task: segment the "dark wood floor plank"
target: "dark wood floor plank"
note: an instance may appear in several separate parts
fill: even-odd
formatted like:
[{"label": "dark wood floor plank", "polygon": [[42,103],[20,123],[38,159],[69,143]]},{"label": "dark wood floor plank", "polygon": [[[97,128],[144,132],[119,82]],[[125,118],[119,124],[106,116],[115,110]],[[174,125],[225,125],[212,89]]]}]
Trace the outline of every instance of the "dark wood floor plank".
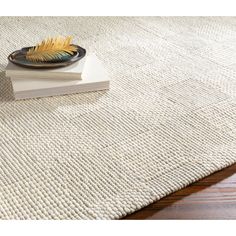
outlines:
[{"label": "dark wood floor plank", "polygon": [[197,182],[160,200],[124,218],[125,219],[236,219],[236,164],[235,164]]}]

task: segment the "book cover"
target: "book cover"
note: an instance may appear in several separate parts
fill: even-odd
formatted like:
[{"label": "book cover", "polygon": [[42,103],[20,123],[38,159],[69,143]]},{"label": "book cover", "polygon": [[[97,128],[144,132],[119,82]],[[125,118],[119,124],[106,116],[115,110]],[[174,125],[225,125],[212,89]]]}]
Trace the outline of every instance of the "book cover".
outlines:
[{"label": "book cover", "polygon": [[81,76],[86,58],[87,57],[85,57],[80,60],[69,66],[60,68],[52,69],[38,69],[38,70],[21,67],[9,62],[5,70],[6,72],[6,76],[9,77],[14,77],[15,79],[20,78],[30,78],[51,79],[81,79]]},{"label": "book cover", "polygon": [[93,54],[88,56],[87,55],[84,65],[83,71],[81,76],[82,78],[81,80],[73,79],[75,80],[69,79],[71,80],[65,79],[42,79],[33,77],[31,78],[20,77],[14,78],[16,77],[11,77],[12,84],[15,97],[15,99],[20,99],[41,97],[58,95],[75,93],[109,89],[110,81],[106,71],[97,57]]}]

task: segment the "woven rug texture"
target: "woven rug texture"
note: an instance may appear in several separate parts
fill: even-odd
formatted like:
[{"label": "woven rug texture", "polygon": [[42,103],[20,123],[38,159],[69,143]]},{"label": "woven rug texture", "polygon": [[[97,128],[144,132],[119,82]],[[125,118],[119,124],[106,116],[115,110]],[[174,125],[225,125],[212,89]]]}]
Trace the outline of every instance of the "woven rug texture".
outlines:
[{"label": "woven rug texture", "polygon": [[[0,219],[117,219],[140,209],[155,201],[212,173],[236,162],[236,18],[226,17],[0,17],[0,183]],[[75,36],[75,41],[89,52],[95,52],[107,69],[111,79],[111,89],[107,91],[17,101],[13,99],[11,83],[4,73],[8,55],[13,51],[22,47],[35,45],[47,36],[70,35]]]}]

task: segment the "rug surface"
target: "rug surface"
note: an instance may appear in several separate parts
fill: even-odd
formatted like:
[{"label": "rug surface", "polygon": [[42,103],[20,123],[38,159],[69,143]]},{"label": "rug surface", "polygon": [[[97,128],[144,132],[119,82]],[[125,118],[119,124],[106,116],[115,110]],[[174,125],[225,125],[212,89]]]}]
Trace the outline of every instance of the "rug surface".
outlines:
[{"label": "rug surface", "polygon": [[[0,17],[0,162],[0,219],[117,219],[135,211],[199,179],[236,162],[236,18],[192,17],[138,17],[134,18],[94,17],[23,17]],[[13,101],[11,84],[4,74],[8,54],[24,46],[31,46],[48,36],[73,35],[79,44],[90,52],[95,52],[109,72],[112,81],[110,91],[106,91],[19,101]]]}]

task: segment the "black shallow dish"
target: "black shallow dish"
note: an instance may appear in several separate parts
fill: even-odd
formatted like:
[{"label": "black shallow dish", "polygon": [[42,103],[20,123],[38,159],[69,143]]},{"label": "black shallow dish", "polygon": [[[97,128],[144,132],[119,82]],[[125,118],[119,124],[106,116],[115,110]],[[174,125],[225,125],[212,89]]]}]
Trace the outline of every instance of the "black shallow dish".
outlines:
[{"label": "black shallow dish", "polygon": [[19,66],[20,66],[33,69],[46,69],[63,67],[68,66],[81,59],[86,55],[86,50],[83,48],[77,45],[73,45],[77,47],[77,53],[76,51],[73,55],[69,55],[63,58],[62,59],[61,61],[57,61],[39,62],[33,62],[26,60],[25,56],[27,51],[33,47],[27,47],[23,48],[20,50],[15,51],[8,56],[8,60],[13,63]]}]

